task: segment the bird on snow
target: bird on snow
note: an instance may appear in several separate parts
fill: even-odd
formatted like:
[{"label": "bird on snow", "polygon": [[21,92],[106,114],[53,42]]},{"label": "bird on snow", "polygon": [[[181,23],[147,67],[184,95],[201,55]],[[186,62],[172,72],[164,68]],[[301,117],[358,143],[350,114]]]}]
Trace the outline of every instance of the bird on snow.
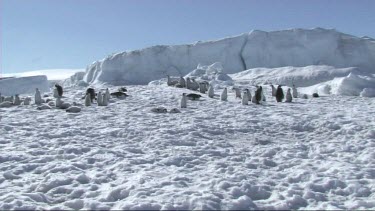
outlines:
[{"label": "bird on snow", "polygon": [[221,101],[227,101],[227,88],[224,88],[222,92],[220,97]]},{"label": "bird on snow", "polygon": [[292,97],[291,90],[292,89],[288,88],[286,96],[286,101],[284,102],[292,102]]}]

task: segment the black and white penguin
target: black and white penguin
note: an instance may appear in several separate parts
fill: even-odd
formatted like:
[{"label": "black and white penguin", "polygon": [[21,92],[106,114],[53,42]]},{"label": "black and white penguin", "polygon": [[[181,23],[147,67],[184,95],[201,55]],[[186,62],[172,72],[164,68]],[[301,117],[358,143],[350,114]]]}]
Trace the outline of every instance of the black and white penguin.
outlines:
[{"label": "black and white penguin", "polygon": [[214,98],[214,89],[212,85],[210,85],[208,89],[208,97],[213,98]]},{"label": "black and white penguin", "polygon": [[42,104],[42,99],[41,94],[38,88],[36,88],[35,97],[35,101],[34,99],[35,103],[35,104],[39,105]]},{"label": "black and white penguin", "polygon": [[187,99],[192,100],[198,100],[201,98],[199,97],[203,97],[201,95],[193,93],[188,94],[186,95]]},{"label": "black and white penguin", "polygon": [[90,93],[87,93],[85,99],[85,106],[91,106],[92,99]]},{"label": "black and white penguin", "polygon": [[16,94],[13,102],[14,105],[20,105],[21,103],[21,102],[20,98],[18,94]]},{"label": "black and white penguin", "polygon": [[292,97],[291,90],[292,89],[288,88],[286,96],[286,98],[285,102],[292,102]]},{"label": "black and white penguin", "polygon": [[63,95],[63,87],[61,85],[57,84],[55,84],[55,87],[57,91],[59,97],[62,97]]},{"label": "black and white penguin", "polygon": [[109,94],[107,94],[107,92],[103,94],[102,97],[102,106],[108,106],[109,102],[108,98],[109,100]]},{"label": "black and white penguin", "polygon": [[99,90],[97,97],[97,104],[98,106],[102,106],[103,100],[103,96],[101,92]]},{"label": "black and white penguin", "polygon": [[276,91],[276,101],[278,102],[282,102],[283,98],[284,100],[284,96],[283,89],[281,87],[281,85],[279,85]]},{"label": "black and white penguin", "polygon": [[243,98],[241,96],[241,92],[239,88],[233,87],[232,90],[234,90],[236,95],[236,98],[241,98],[239,99]]},{"label": "black and white penguin", "polygon": [[73,113],[79,113],[81,110],[81,108],[77,106],[73,106],[69,107],[67,110],[66,108],[66,112]]},{"label": "black and white penguin", "polygon": [[199,88],[199,84],[195,79],[191,79],[191,86],[192,84],[191,88],[192,90],[197,91]]},{"label": "black and white penguin", "polygon": [[298,97],[298,93],[297,89],[293,83],[292,94],[293,98],[297,98]]},{"label": "black and white penguin", "polygon": [[199,83],[199,89],[200,93],[205,94],[206,90],[206,86],[205,83],[201,83],[203,82]]},{"label": "black and white penguin", "polygon": [[271,86],[272,92],[272,96],[275,97],[276,95],[276,89],[273,84],[269,85]]},{"label": "black and white penguin", "polygon": [[224,88],[220,96],[221,101],[227,101],[227,88]]},{"label": "black and white penguin", "polygon": [[256,99],[257,104],[259,104],[262,100],[262,86],[259,86],[256,91],[255,97]]},{"label": "black and white penguin", "polygon": [[252,103],[257,104],[259,104],[259,100],[258,102],[256,97],[257,93],[257,89],[256,91],[255,89],[254,94],[252,97]]},{"label": "black and white penguin", "polygon": [[242,100],[242,105],[248,105],[248,100],[249,102],[248,96],[249,96],[246,90],[245,92],[244,90]]},{"label": "black and white penguin", "polygon": [[181,76],[180,75],[179,84],[182,88],[186,87],[186,83],[185,79]]},{"label": "black and white penguin", "polygon": [[180,103],[180,107],[183,108],[187,108],[187,102],[186,93],[183,93],[182,96]]},{"label": "black and white penguin", "polygon": [[264,92],[262,86],[260,86],[261,88],[261,97],[262,97],[261,101],[266,101],[266,96],[265,98]]},{"label": "black and white penguin", "polygon": [[[107,102],[109,102],[110,98],[110,93],[108,88],[106,88],[105,94]],[[128,91],[126,90],[126,88],[124,92]]]},{"label": "black and white penguin", "polygon": [[186,87],[187,89],[191,89],[192,85],[192,83],[189,77],[187,77],[186,80]]},{"label": "black and white penguin", "polygon": [[245,90],[247,94],[248,101],[251,101],[252,100],[252,96],[250,91],[247,87]]},{"label": "black and white penguin", "polygon": [[91,102],[92,103],[94,101],[96,93],[95,95],[95,91],[94,88],[88,88],[86,91],[86,96],[89,95]]}]

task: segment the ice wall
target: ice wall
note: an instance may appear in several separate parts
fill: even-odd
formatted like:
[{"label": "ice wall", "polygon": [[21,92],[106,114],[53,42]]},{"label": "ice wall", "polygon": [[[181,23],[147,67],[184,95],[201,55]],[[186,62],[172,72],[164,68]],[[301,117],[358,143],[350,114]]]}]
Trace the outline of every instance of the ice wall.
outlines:
[{"label": "ice wall", "polygon": [[221,62],[225,73],[235,73],[252,68],[263,67],[269,68],[289,66],[301,67],[311,65],[327,65],[339,68],[348,67],[356,67],[365,72],[375,72],[375,42],[371,39],[357,37],[341,33],[337,31],[319,28],[313,29],[296,29],[268,32],[255,30],[250,33],[215,41],[201,42],[186,45],[164,46],[155,46],[139,50],[119,53],[98,61],[87,67],[84,79],[87,83],[103,82],[115,85],[127,84],[131,85],[138,84],[144,84],[164,77],[168,74],[174,76],[185,75],[196,68],[198,64],[209,65],[215,62]]},{"label": "ice wall", "polygon": [[30,94],[35,93],[35,89],[38,88],[42,92],[47,92],[49,91],[49,87],[47,78],[44,74],[40,76],[34,76],[26,77],[12,78],[0,80],[0,93],[4,96],[8,96],[18,94]]}]

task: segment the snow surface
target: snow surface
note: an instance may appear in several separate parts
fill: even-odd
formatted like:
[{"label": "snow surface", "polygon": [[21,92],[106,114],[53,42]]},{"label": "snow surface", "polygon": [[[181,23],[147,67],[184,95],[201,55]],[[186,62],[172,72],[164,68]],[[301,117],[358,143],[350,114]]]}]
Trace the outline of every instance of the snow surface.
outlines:
[{"label": "snow surface", "polygon": [[49,85],[46,76],[42,75],[43,76],[32,76],[28,77],[12,78],[8,78],[0,80],[0,92],[3,96],[5,95],[26,94],[35,93],[35,89],[38,88],[42,91],[49,91]]},{"label": "snow surface", "polygon": [[87,67],[83,80],[87,83],[105,83],[115,85],[142,85],[166,77],[167,74],[173,76],[183,76],[189,73],[199,65],[206,66],[218,62],[222,63],[224,73],[228,74],[237,73],[247,69],[262,68],[273,68],[289,66],[302,67],[313,65],[317,66],[321,65],[332,66],[336,68],[342,68],[355,67],[366,73],[375,73],[375,42],[367,38],[360,38],[329,29],[317,28],[313,29],[295,29],[267,32],[257,30],[237,36],[214,41],[202,42],[197,42],[193,44],[168,46],[160,45],[138,50],[120,53],[109,56],[101,61],[97,61]]},{"label": "snow surface", "polygon": [[[188,209],[375,209],[375,98],[366,98],[347,96],[334,96],[304,99],[293,99],[293,103],[277,103],[271,97],[270,86],[263,86],[267,101],[262,105],[241,105],[241,99],[235,99],[235,94],[228,89],[228,101],[220,101],[218,95],[222,90],[215,90],[216,95],[213,100],[205,95],[198,101],[188,101],[186,110],[179,108],[182,93],[189,90],[157,85],[144,86],[127,86],[129,97],[121,100],[111,99],[108,107],[97,106],[83,107],[81,113],[69,113],[59,109],[37,110],[35,105],[0,108],[0,173],[0,209]],[[71,87],[64,90],[64,101],[83,103],[82,97],[85,91],[84,87]],[[169,110],[177,107],[182,113],[152,113],[151,109],[162,105]],[[255,87],[248,87],[254,94]],[[240,87],[245,85],[234,84]]]}]

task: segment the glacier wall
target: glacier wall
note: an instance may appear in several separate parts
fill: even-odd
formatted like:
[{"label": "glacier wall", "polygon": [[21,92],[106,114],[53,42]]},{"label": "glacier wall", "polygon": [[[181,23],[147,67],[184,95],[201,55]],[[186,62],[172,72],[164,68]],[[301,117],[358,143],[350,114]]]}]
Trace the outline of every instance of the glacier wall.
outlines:
[{"label": "glacier wall", "polygon": [[209,65],[216,62],[221,62],[225,73],[230,74],[253,68],[270,68],[290,66],[301,67],[311,65],[327,65],[339,68],[356,67],[364,72],[375,73],[375,43],[372,39],[360,38],[329,29],[316,28],[314,29],[296,29],[268,32],[255,30],[249,33],[214,41],[202,42],[197,42],[193,44],[168,46],[160,45],[138,50],[112,55],[87,67],[83,80],[87,83],[107,83],[115,85],[133,85],[144,84],[164,77],[168,74],[174,76],[183,76],[195,69],[199,65]]}]

